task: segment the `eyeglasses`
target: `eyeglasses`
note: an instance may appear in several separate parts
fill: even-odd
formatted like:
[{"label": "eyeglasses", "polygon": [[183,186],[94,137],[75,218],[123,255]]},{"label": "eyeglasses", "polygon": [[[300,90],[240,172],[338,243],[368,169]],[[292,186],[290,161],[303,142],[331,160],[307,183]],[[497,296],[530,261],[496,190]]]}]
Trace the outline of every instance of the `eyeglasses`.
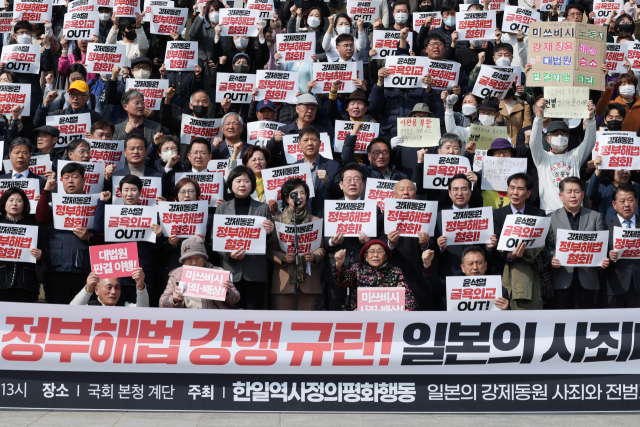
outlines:
[{"label": "eyeglasses", "polygon": [[373,255],[378,254],[376,255],[381,255],[385,253],[385,250],[383,249],[370,249],[366,251],[368,254]]},{"label": "eyeglasses", "polygon": [[577,13],[571,13],[567,15],[568,17],[579,18],[583,16],[583,14],[581,13],[575,12]]},{"label": "eyeglasses", "polygon": [[135,106],[144,106],[145,104],[145,102],[143,101],[130,101],[129,104],[133,104]]},{"label": "eyeglasses", "polygon": [[196,194],[196,190],[194,189],[191,189],[187,190],[183,190],[179,191],[179,195],[183,196],[188,195],[192,195]]},{"label": "eyeglasses", "polygon": [[377,157],[376,158],[382,155],[385,156],[389,156],[390,154],[391,153],[387,150],[383,150],[385,151],[375,151],[371,153],[373,157]]},{"label": "eyeglasses", "polygon": [[78,150],[71,151],[73,152],[80,155],[90,155],[90,150],[80,149],[76,149]]},{"label": "eyeglasses", "polygon": [[354,49],[354,44],[342,44],[337,47],[341,47],[347,49]]},{"label": "eyeglasses", "polygon": [[69,93],[69,98],[71,99],[75,99],[82,98],[88,95],[84,93]]},{"label": "eyeglasses", "polygon": [[253,158],[249,160],[249,161],[253,163],[264,162],[265,160],[265,158]]},{"label": "eyeglasses", "polygon": [[347,179],[346,179],[343,181],[347,184],[355,183],[357,184],[362,182],[362,178],[358,177],[355,178]]},{"label": "eyeglasses", "polygon": [[299,106],[308,111],[315,111],[319,108],[315,105],[299,105]]},{"label": "eyeglasses", "polygon": [[444,46],[444,43],[442,42],[430,42],[428,45],[428,47],[431,47]]},{"label": "eyeglasses", "polygon": [[207,152],[201,151],[198,151],[194,152],[189,153],[194,156],[200,156],[198,155],[204,156],[208,154]]}]

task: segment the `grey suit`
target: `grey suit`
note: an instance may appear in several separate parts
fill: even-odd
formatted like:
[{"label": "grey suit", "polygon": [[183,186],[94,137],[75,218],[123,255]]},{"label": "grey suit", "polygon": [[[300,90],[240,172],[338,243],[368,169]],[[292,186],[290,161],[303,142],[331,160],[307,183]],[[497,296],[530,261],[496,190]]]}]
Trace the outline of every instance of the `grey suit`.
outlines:
[{"label": "grey suit", "polygon": [[[547,250],[551,257],[556,257],[556,238],[558,229],[571,230],[571,226],[564,207],[550,213],[551,221],[550,232],[551,238],[547,239]],[[579,231],[604,231],[603,224],[601,215],[595,211],[582,207],[580,211]],[[558,268],[551,268],[551,278],[554,285],[554,289],[561,290],[569,288],[571,285],[575,267],[568,267],[562,266]],[[599,267],[577,267],[579,280],[583,288],[594,291],[600,289],[598,274]]]},{"label": "grey suit", "polygon": [[[153,136],[157,133],[161,131],[161,126],[159,123],[143,118],[144,132],[144,137],[149,145],[153,143]],[[128,120],[125,120],[115,126],[115,132],[113,136],[113,140],[124,140],[128,135],[125,131]]]},{"label": "grey suit", "polygon": [[[267,282],[268,277],[267,268],[267,259],[266,255],[246,255],[242,260],[231,260],[229,252],[219,252],[222,262],[222,268],[233,273],[233,283],[238,282],[243,279],[251,282]],[[251,198],[251,201],[248,215],[261,216],[272,221],[272,215],[268,205]],[[235,203],[235,199],[217,206],[216,214],[229,215],[236,215]],[[270,239],[275,240],[276,233],[273,231],[271,238],[267,237],[267,248],[269,245]]]},{"label": "grey suit", "polygon": [[[606,296],[614,296],[623,298],[629,294],[635,296],[640,294],[640,259],[620,259],[616,262],[611,262],[608,269],[601,279],[601,283],[606,292]],[[605,221],[605,225],[609,231],[609,251],[614,250],[613,241],[613,237],[614,227],[619,227],[626,228],[626,225],[621,225],[617,214]],[[630,301],[620,307],[619,304],[604,304],[610,308],[614,308],[636,307],[636,302],[634,297],[633,303],[629,306]],[[635,229],[640,228],[640,216],[635,215]],[[601,295],[601,302],[610,299],[615,300],[615,298],[605,298],[605,295]],[[629,292],[632,284],[635,292]]]}]

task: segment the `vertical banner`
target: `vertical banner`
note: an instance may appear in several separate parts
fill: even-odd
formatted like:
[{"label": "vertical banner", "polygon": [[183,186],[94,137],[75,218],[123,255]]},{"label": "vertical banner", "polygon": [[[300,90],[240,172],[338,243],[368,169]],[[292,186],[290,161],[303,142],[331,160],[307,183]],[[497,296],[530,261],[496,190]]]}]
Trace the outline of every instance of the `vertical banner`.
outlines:
[{"label": "vertical banner", "polygon": [[136,18],[135,14],[141,12],[140,4],[140,0],[113,0],[113,12],[116,17],[127,17]]},{"label": "vertical banner", "polygon": [[64,14],[63,36],[68,40],[75,40],[79,41],[84,40],[91,40],[95,34],[99,34],[100,24],[99,14],[96,7],[96,12],[72,12]]},{"label": "vertical banner", "polygon": [[97,163],[102,162],[108,165],[114,164],[117,171],[125,166],[124,147],[124,140],[102,140],[86,139],[91,147],[91,162]]},{"label": "vertical banner", "polygon": [[[358,132],[355,146],[354,153],[359,154],[366,154],[368,145],[370,144],[373,139],[379,137],[379,123],[371,122],[365,122]],[[337,152],[342,152],[344,143],[348,135],[350,135],[353,130],[355,122],[351,121],[345,121],[335,120],[335,143],[334,150]]]},{"label": "vertical banner", "polygon": [[31,249],[37,249],[38,237],[38,226],[19,225],[7,224],[0,224],[0,261],[11,262],[23,262],[35,264],[37,260],[30,252]]},{"label": "vertical banner", "polygon": [[88,43],[86,57],[86,65],[88,73],[111,73],[114,67],[122,67],[127,64],[126,47],[124,44],[116,44],[112,45],[108,44]]},{"label": "vertical banner", "polygon": [[448,190],[449,183],[452,177],[460,173],[465,174],[471,170],[471,166],[469,160],[463,156],[431,154],[424,154],[424,169],[423,186],[425,189]]},{"label": "vertical banner", "polygon": [[229,215],[215,214],[214,218],[212,242],[214,249],[219,252],[234,252],[238,250],[244,250],[247,254],[264,255],[266,252],[266,235],[267,233],[262,224],[266,218],[259,216],[237,215]]},{"label": "vertical banner", "polygon": [[94,219],[100,194],[82,195],[68,195],[60,193],[51,193],[54,222],[54,228],[58,230],[72,230],[78,227],[89,229],[93,229],[94,225]]},{"label": "vertical banner", "polygon": [[4,70],[20,73],[33,74],[39,74],[40,68],[41,46],[34,44],[11,44],[3,47],[2,50],[0,62],[5,63]]},{"label": "vertical banner", "polygon": [[441,12],[412,12],[413,20],[413,28],[416,32],[420,32],[420,27],[424,26],[425,21],[428,17],[432,18],[430,26],[430,30],[441,27],[442,25],[442,17]]},{"label": "vertical banner", "polygon": [[[373,33],[372,49],[376,49],[376,54],[371,59],[384,59],[389,56],[396,56],[397,47],[400,40],[400,31],[374,30]],[[407,43],[409,47],[409,50],[413,50],[413,33],[409,32],[407,39]]]},{"label": "vertical banner", "polygon": [[456,14],[456,29],[459,34],[459,40],[472,40],[476,39],[487,40],[491,40],[496,39],[495,33],[496,23],[496,11],[477,11],[473,10]]},{"label": "vertical banner", "polygon": [[[295,134],[291,135],[284,135],[282,141],[286,159],[288,164],[292,164],[304,158],[302,151],[299,144],[299,136]],[[319,134],[321,142],[319,152],[320,155],[328,159],[333,160],[331,148],[330,138],[327,132],[323,132]]]},{"label": "vertical banner", "polygon": [[308,195],[308,200],[315,196],[313,180],[309,164],[305,162],[303,163],[295,164],[281,167],[266,169],[262,171],[262,176],[265,194],[265,200],[272,200],[281,201],[281,189],[283,184],[290,179],[297,178],[303,179],[309,187],[311,194]]},{"label": "vertical banner", "polygon": [[[141,177],[143,185],[142,191],[138,203],[141,206],[154,206],[156,203],[156,198],[162,196],[162,177]],[[124,201],[123,201],[119,186],[122,176],[112,176],[112,203],[116,205],[124,205]]]},{"label": "vertical banner", "polygon": [[561,266],[576,267],[600,267],[603,260],[607,258],[608,237],[609,231],[577,231],[557,229],[556,242],[556,252],[555,256],[559,259]]},{"label": "vertical banner", "polygon": [[274,0],[248,0],[247,9],[259,11],[260,15],[259,14],[260,19],[273,19],[273,15],[275,10]]},{"label": "vertical banner", "polygon": [[550,86],[544,88],[544,97],[546,102],[545,117],[556,118],[589,118],[589,113],[587,105],[589,99],[590,88],[585,87],[572,87]]},{"label": "vertical banner", "polygon": [[[39,155],[31,156],[29,168],[30,172],[36,175],[40,176],[44,176],[48,170],[52,170],[52,162],[49,154]],[[13,173],[13,167],[10,160],[3,160],[3,165],[5,173]]]},{"label": "vertical banner", "polygon": [[393,287],[379,287],[357,287],[357,311],[404,311],[405,307],[405,286]]},{"label": "vertical banner", "polygon": [[371,1],[347,0],[347,14],[356,25],[359,19],[363,19],[364,22],[373,24],[374,20],[380,16],[379,13],[380,8],[379,1],[375,0]]},{"label": "vertical banner", "polygon": [[446,246],[476,244],[486,244],[490,243],[490,238],[494,231],[492,207],[485,207],[481,208],[477,208],[454,210],[442,210],[442,220],[443,234],[447,239]]},{"label": "vertical banner", "polygon": [[322,218],[309,223],[296,225],[297,226],[275,222],[275,226],[277,234],[278,241],[280,248],[283,252],[295,254],[294,239],[296,229],[298,234],[298,254],[303,254],[313,252],[322,246],[322,239],[323,219]]},{"label": "vertical banner", "polygon": [[179,283],[182,296],[192,297],[222,301],[226,300],[227,289],[224,285],[225,282],[230,280],[230,272],[220,269],[205,268],[189,266],[184,265]]},{"label": "vertical banner", "polygon": [[57,128],[60,132],[60,136],[59,136],[55,146],[57,148],[62,148],[67,146],[69,142],[75,139],[79,139],[84,138],[86,133],[91,129],[91,113],[83,113],[81,114],[60,115],[46,116],[46,125],[53,126]]},{"label": "vertical banner", "polygon": [[502,277],[498,275],[493,276],[448,276],[446,280],[447,304],[447,311],[501,311],[495,304],[495,299],[502,296]]},{"label": "vertical banner", "polygon": [[224,181],[224,177],[222,174],[215,172],[202,172],[198,173],[184,173],[176,174],[175,183],[184,178],[190,178],[195,180],[198,182],[201,194],[198,200],[204,200],[208,202],[209,206],[214,207],[216,206],[216,202],[223,197]]},{"label": "vertical banner", "polygon": [[40,196],[41,191],[39,179],[30,178],[28,179],[0,179],[0,197],[9,189],[17,187],[24,191],[30,203],[30,214],[36,214],[37,203],[36,196]]},{"label": "vertical banner", "polygon": [[44,23],[44,21],[51,21],[52,17],[52,0],[15,0],[14,12],[23,12],[20,19],[32,23]]},{"label": "vertical banner", "polygon": [[218,87],[216,93],[216,97],[215,102],[220,103],[223,99],[228,98],[236,104],[251,104],[251,95],[256,83],[256,78],[255,74],[224,73],[220,72],[217,75],[217,81]]},{"label": "vertical banner", "polygon": [[388,71],[388,75],[384,80],[384,88],[418,88],[427,86],[422,81],[423,76],[428,74],[427,70],[429,63],[429,58],[420,56],[399,56],[394,57],[389,57],[385,59],[385,66]]},{"label": "vertical banner", "polygon": [[324,222],[325,236],[332,237],[341,232],[346,237],[359,237],[361,231],[370,237],[377,236],[377,227],[376,204],[373,200],[359,201],[335,200],[325,200],[324,215]]},{"label": "vertical banner", "polygon": [[401,146],[422,148],[438,146],[438,143],[441,136],[440,122],[438,118],[397,117],[397,135],[402,137]]},{"label": "vertical banner", "polygon": [[316,40],[315,33],[296,33],[292,34],[284,33],[276,33],[276,39],[277,53],[281,53],[282,57],[277,63],[280,64],[298,62],[313,62],[312,56],[316,51]]},{"label": "vertical banner", "polygon": [[510,176],[517,173],[526,173],[527,169],[527,158],[494,157],[486,156],[483,159],[483,169],[481,186],[482,190],[491,190],[500,192],[504,192],[508,190],[507,180]]},{"label": "vertical banner", "polygon": [[221,32],[221,36],[239,36],[254,37],[258,36],[258,30],[257,26],[260,22],[261,18],[261,12],[253,9],[222,8],[219,12],[219,24],[222,30]]},{"label": "vertical banner", "polygon": [[612,250],[618,251],[618,259],[640,259],[640,229],[635,228],[633,229],[629,229],[621,227],[614,227],[613,234],[613,246]]},{"label": "vertical banner", "polygon": [[617,73],[625,73],[628,71],[624,65],[628,51],[630,43],[606,43],[606,64],[609,70],[609,71]]},{"label": "vertical banner", "polygon": [[150,22],[150,34],[160,34],[169,35],[173,33],[180,34],[185,27],[188,17],[188,8],[179,8],[159,6],[151,6],[152,14]]},{"label": "vertical banner", "polygon": [[623,0],[594,0],[593,5],[593,11],[595,12],[594,25],[602,26],[606,23],[607,19],[612,12],[612,11],[616,11],[618,17],[623,11],[623,7],[624,3]]},{"label": "vertical banner", "polygon": [[430,236],[434,236],[438,207],[438,201],[432,201],[394,199],[385,199],[384,222],[384,229],[387,234],[395,230],[399,232],[401,236],[416,237],[420,231],[424,231]]},{"label": "vertical banner", "polygon": [[313,79],[318,82],[313,88],[313,94],[329,93],[331,89],[333,80],[340,80],[342,83],[337,93],[351,93],[357,89],[352,79],[363,79],[362,62],[331,62],[327,63],[321,62],[315,62],[312,64],[313,74]]},{"label": "vertical banner", "polygon": [[165,92],[169,87],[169,79],[140,79],[126,78],[126,91],[134,89],[143,93],[144,95],[145,106],[154,111],[160,111],[162,100],[165,96]]},{"label": "vertical banner", "polygon": [[365,195],[364,200],[371,200],[375,201],[380,210],[384,211],[385,207],[385,200],[395,198],[394,187],[400,181],[369,178],[366,180]]},{"label": "vertical banner", "polygon": [[161,221],[162,230],[165,237],[176,236],[182,238],[186,238],[194,236],[199,233],[205,236],[208,217],[208,203],[205,201],[196,201],[194,202],[159,202],[157,206]]},{"label": "vertical banner", "polygon": [[297,99],[296,94],[298,90],[299,74],[298,72],[262,70],[256,70],[256,76],[258,92],[255,100],[260,101],[266,99],[276,103],[283,102],[291,104],[297,104]]},{"label": "vertical banner", "polygon": [[634,132],[597,132],[597,145],[592,153],[601,156],[602,163],[597,167],[602,170],[634,170],[640,167],[640,138],[636,136]]},{"label": "vertical banner", "polygon": [[173,0],[146,0],[145,3],[143,22],[150,22],[151,20],[152,12],[151,7],[154,6],[167,7],[171,7],[171,8],[175,7]]},{"label": "vertical banner", "polygon": [[516,75],[514,67],[496,67],[482,64],[477,81],[473,89],[472,94],[481,98],[490,97],[498,97],[499,99],[503,99],[508,89],[510,88],[517,76]]},{"label": "vertical banner", "polygon": [[526,36],[529,32],[529,26],[531,23],[540,21],[540,12],[535,9],[524,8],[517,6],[506,5],[502,27],[502,31],[508,33],[516,33],[521,29]]},{"label": "vertical banner", "polygon": [[507,215],[503,227],[498,243],[497,250],[502,251],[513,251],[522,243],[526,243],[526,249],[532,249],[544,247],[547,234],[549,230],[551,217],[541,217],[526,215]]},{"label": "vertical banner", "polygon": [[195,67],[198,63],[198,41],[171,41],[167,43],[165,58],[165,66],[167,71],[194,71]]},{"label": "vertical banner", "polygon": [[195,137],[203,137],[212,144],[214,138],[221,135],[221,125],[222,119],[205,119],[199,118],[185,114],[182,114],[180,140],[181,144],[190,144]]},{"label": "vertical banner", "polygon": [[266,146],[268,141],[275,136],[275,131],[285,125],[279,122],[263,121],[252,122],[247,123],[247,143],[250,145]]},{"label": "vertical banner", "polygon": [[[84,189],[84,194],[94,194],[102,192],[104,187],[105,171],[105,163],[81,162],[76,162],[64,160],[58,160],[58,172],[62,171],[65,166],[70,163],[76,163],[83,166],[85,170],[84,178],[85,182]],[[60,173],[58,173],[58,193],[66,194],[62,184],[62,177]]]},{"label": "vertical banner", "polygon": [[136,243],[124,243],[121,244],[90,246],[91,271],[97,274],[101,280],[110,278],[131,277],[133,273],[139,266],[138,252]]},{"label": "vertical banner", "polygon": [[23,106],[24,108],[21,114],[24,118],[30,116],[31,84],[7,83],[0,83],[0,113],[4,114],[6,117],[10,117],[12,108],[17,105]]},{"label": "vertical banner", "polygon": [[105,232],[104,234],[106,242],[139,241],[144,241],[152,243],[156,243],[156,235],[151,229],[151,225],[157,224],[158,213],[156,206],[137,206],[105,205],[104,226]]}]

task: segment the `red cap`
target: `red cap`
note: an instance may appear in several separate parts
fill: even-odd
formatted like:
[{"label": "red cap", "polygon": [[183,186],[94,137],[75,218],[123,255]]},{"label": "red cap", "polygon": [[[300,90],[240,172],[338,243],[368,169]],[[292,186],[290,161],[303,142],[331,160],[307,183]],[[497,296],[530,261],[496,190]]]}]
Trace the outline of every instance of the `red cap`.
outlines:
[{"label": "red cap", "polygon": [[391,250],[388,245],[381,240],[379,239],[373,239],[369,241],[369,242],[365,244],[360,252],[359,258],[361,263],[365,263],[365,255],[369,247],[375,244],[381,245],[384,249],[386,253],[387,261],[390,261],[392,257],[392,253]]}]

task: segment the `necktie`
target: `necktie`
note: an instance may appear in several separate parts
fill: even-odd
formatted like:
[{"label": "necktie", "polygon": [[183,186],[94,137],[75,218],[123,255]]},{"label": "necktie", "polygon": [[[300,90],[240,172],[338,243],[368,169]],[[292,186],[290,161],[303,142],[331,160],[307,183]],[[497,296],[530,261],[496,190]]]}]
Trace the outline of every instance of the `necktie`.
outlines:
[{"label": "necktie", "polygon": [[[629,220],[625,220],[625,224],[628,226],[625,228],[631,228],[631,221]],[[634,273],[634,271],[633,266],[632,268],[632,277]]]},{"label": "necktie", "polygon": [[21,173],[17,173],[15,176],[16,179],[20,179],[24,177],[23,176]]}]

